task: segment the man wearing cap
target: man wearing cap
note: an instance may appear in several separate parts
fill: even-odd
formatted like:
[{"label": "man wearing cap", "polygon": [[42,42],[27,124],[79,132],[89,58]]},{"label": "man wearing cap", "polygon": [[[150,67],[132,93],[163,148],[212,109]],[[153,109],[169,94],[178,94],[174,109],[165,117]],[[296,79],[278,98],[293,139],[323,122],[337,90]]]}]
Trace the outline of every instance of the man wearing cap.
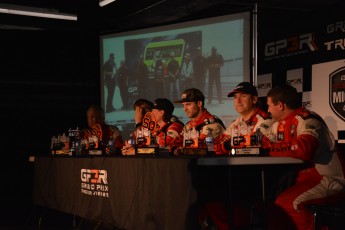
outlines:
[{"label": "man wearing cap", "polygon": [[[205,98],[203,94],[199,89],[194,88],[190,88],[183,91],[180,100],[174,101],[176,103],[182,103],[184,110],[185,114],[191,119],[184,127],[182,132],[186,133],[194,128],[200,132],[199,139],[205,139],[210,129],[214,138],[218,138],[224,132],[225,128],[223,122],[217,117],[213,115],[208,112],[204,105]],[[180,154],[182,147],[173,153],[176,155]]]},{"label": "man wearing cap", "polygon": [[180,88],[191,88],[193,85],[193,64],[191,60],[191,57],[189,53],[186,53],[185,57],[184,55],[184,62],[182,65],[181,71]]},{"label": "man wearing cap", "polygon": [[[272,122],[270,118],[268,113],[261,109],[259,105],[259,100],[256,88],[252,84],[248,82],[242,82],[235,87],[235,89],[228,94],[228,97],[234,97],[234,106],[236,110],[239,114],[239,117],[230,124],[225,131],[218,140],[214,140],[219,144],[216,145],[217,153],[224,154],[229,153],[230,149],[234,146],[234,138],[238,138],[239,136],[243,136],[248,138],[259,129],[263,133],[267,133],[267,131]],[[243,147],[246,145],[245,141],[236,147]]]},{"label": "man wearing cap", "polygon": [[168,147],[170,153],[176,146],[182,146],[182,139],[183,139],[181,135],[184,124],[175,116],[173,116],[174,107],[173,103],[169,100],[165,98],[159,98],[155,100],[152,112],[156,120],[156,130],[154,134],[156,138],[158,145],[162,148]]},{"label": "man wearing cap", "polygon": [[[228,154],[233,145],[234,137],[243,136],[249,136],[255,132],[257,128],[267,133],[267,131],[271,123],[271,120],[267,112],[263,111],[258,104],[259,100],[256,88],[250,82],[242,82],[236,86],[234,90],[228,93],[228,97],[234,97],[234,106],[239,115],[239,117],[231,123],[218,139],[215,139],[215,148],[216,154]],[[217,229],[230,229],[228,218],[229,215],[226,203],[212,202],[208,202],[203,208],[199,214],[201,224],[206,218],[210,218],[217,227]],[[249,215],[235,218],[234,223],[239,225],[248,223],[250,221],[244,217],[249,216],[250,212],[244,204],[239,203],[234,207],[236,213],[240,211]],[[238,189],[238,193],[246,197],[247,192],[255,190],[255,184],[247,185],[242,185],[238,187],[234,186]],[[252,177],[251,172],[247,170],[241,174],[242,179]],[[252,196],[250,193],[248,196]]]}]

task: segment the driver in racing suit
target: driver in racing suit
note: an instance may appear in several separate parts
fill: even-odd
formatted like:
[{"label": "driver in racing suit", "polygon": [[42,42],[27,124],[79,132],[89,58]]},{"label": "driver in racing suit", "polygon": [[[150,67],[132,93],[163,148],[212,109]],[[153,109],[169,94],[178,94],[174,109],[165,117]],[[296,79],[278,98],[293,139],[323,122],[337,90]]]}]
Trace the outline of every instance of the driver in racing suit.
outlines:
[{"label": "driver in racing suit", "polygon": [[[338,196],[345,192],[345,184],[344,173],[345,165],[342,156],[337,152],[334,139],[322,118],[318,115],[301,106],[301,103],[295,88],[289,85],[275,87],[268,92],[267,99],[268,110],[271,114],[274,122],[266,134],[263,129],[263,146],[270,149],[270,155],[274,157],[280,157],[280,156],[297,158],[306,162],[307,166],[297,172],[294,184],[278,195],[273,206],[274,211],[269,212],[269,224],[272,229],[288,229],[313,230],[313,214],[305,205],[309,203],[326,204],[336,201]],[[282,219],[284,216],[287,217],[283,223]],[[289,221],[292,225],[287,225]]]},{"label": "driver in racing suit", "polygon": [[[215,142],[215,148],[216,154],[224,154],[229,155],[229,151],[233,148],[256,147],[260,147],[260,141],[256,137],[253,142],[254,135],[257,133],[256,129],[268,129],[271,123],[271,120],[267,112],[266,112],[260,108],[258,94],[255,86],[249,82],[241,82],[226,96],[233,97],[235,110],[239,113],[238,118],[233,121]],[[215,225],[220,230],[228,230],[231,226],[229,218],[229,208],[226,202],[216,202],[212,201],[206,203],[202,208],[199,214],[199,221],[203,227]],[[250,220],[251,211],[246,204],[248,200],[242,201],[233,204],[234,215],[232,224],[236,226],[247,224]],[[237,185],[233,187],[238,190],[238,193],[244,194],[248,188],[255,193],[255,184],[253,187],[237,186]],[[252,172],[247,169],[240,174],[243,179],[252,177]],[[253,196],[250,192],[249,196]]]},{"label": "driver in racing suit", "polygon": [[230,123],[225,132],[220,136],[219,140],[216,140],[216,154],[229,154],[229,150],[234,147],[256,146],[260,146],[259,140],[255,138],[254,142],[252,136],[256,134],[258,129],[268,129],[271,124],[271,120],[267,112],[266,112],[260,108],[258,94],[256,88],[251,83],[247,82],[243,82],[238,84],[234,90],[228,93],[228,97],[234,97],[234,107],[239,114],[239,116],[237,119]]},{"label": "driver in racing suit", "polygon": [[[199,133],[199,140],[203,141],[210,130],[212,130],[212,134],[215,139],[219,137],[224,131],[225,127],[222,121],[217,117],[208,112],[204,105],[205,98],[203,94],[199,89],[194,88],[190,88],[183,91],[180,100],[174,101],[176,103],[182,103],[183,105],[184,111],[191,120],[185,125],[183,129],[183,134],[195,128]],[[182,150],[182,146],[178,147],[180,148],[175,149],[174,154],[177,155],[181,154]]]}]

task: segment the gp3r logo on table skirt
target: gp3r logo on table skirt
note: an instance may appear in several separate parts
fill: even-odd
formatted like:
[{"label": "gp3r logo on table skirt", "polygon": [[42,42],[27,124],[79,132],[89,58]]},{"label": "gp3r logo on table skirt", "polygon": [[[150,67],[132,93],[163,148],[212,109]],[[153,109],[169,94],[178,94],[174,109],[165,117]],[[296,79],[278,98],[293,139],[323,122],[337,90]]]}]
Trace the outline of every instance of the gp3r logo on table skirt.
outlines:
[{"label": "gp3r logo on table skirt", "polygon": [[109,190],[107,176],[107,170],[93,169],[81,169],[81,193],[88,195],[105,197],[109,197]]}]

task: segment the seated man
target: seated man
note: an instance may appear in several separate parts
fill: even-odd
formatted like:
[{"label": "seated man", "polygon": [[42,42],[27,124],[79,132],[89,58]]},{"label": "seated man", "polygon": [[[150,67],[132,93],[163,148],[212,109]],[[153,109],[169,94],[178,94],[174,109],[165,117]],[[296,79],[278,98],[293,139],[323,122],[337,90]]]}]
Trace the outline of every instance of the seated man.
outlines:
[{"label": "seated man", "polygon": [[[186,114],[191,120],[185,125],[183,129],[183,133],[186,133],[194,128],[199,134],[199,139],[204,141],[210,129],[214,138],[218,138],[223,133],[225,129],[223,122],[217,117],[208,112],[204,106],[205,100],[203,93],[199,90],[195,88],[191,88],[184,90],[180,100],[174,101],[176,103],[182,103],[184,110]],[[178,155],[182,153],[182,145],[174,151],[174,155]]]},{"label": "seated man", "polygon": [[152,111],[153,103],[150,101],[146,99],[142,98],[136,100],[133,106],[134,111],[135,129],[130,135],[129,140],[125,141],[125,145],[123,146],[122,153],[124,155],[133,155],[135,154],[135,150],[133,146],[134,143],[130,143],[128,142],[133,142],[136,138],[136,136],[137,130],[141,128],[143,123],[142,122],[144,117],[147,112],[151,112]]},{"label": "seated man", "polygon": [[[239,113],[239,117],[235,120],[228,126],[226,130],[216,142],[218,143],[217,148],[217,153],[220,154],[229,153],[229,151],[234,145],[234,138],[239,137],[244,137],[250,140],[250,136],[255,133],[257,129],[266,129],[271,125],[271,120],[267,112],[264,111],[260,108],[258,94],[256,89],[251,83],[247,82],[243,82],[238,84],[235,89],[228,94],[228,97],[234,97],[234,106],[235,110]],[[240,146],[243,144],[248,145],[245,143],[241,143],[236,146]]]},{"label": "seated man", "polygon": [[142,126],[142,121],[144,117],[147,112],[151,112],[152,111],[153,103],[150,101],[146,99],[140,99],[136,100],[133,107],[135,114],[134,113],[135,124],[136,124],[135,128],[137,128]]},{"label": "seated man", "polygon": [[[153,143],[157,144],[161,148],[168,148],[169,152],[171,152],[177,146],[181,145],[182,143],[181,133],[184,125],[176,116],[173,116],[174,106],[171,101],[165,98],[158,98],[153,105],[151,115],[155,123],[156,127],[151,133],[150,138],[154,138]],[[126,144],[122,151],[122,155],[131,155],[135,154],[133,146],[129,143]],[[144,114],[140,112],[136,108],[136,117],[141,117],[141,121],[142,121],[145,116],[146,112]],[[143,126],[142,122],[136,122],[138,123],[136,130],[140,130]],[[131,135],[135,140],[137,131],[136,131]],[[144,111],[151,112],[146,110]]]},{"label": "seated man", "polygon": [[156,130],[153,135],[155,137],[160,148],[168,147],[170,153],[178,146],[182,146],[182,139],[183,139],[181,135],[184,124],[175,116],[173,116],[174,107],[173,103],[169,100],[165,98],[159,98],[155,100],[152,112],[156,120],[157,125]]},{"label": "seated man", "polygon": [[93,105],[87,109],[87,118],[88,128],[82,130],[81,137],[85,139],[93,135],[97,136],[97,137],[99,141],[99,148],[106,151],[107,146],[110,139],[114,140],[114,147],[117,149],[121,149],[123,145],[123,141],[120,130],[115,126],[113,126],[105,124],[104,110],[99,106]]},{"label": "seated man", "polygon": [[[229,154],[230,149],[234,147],[242,147],[247,146],[247,141],[234,145],[234,138],[243,137],[250,140],[253,133],[255,133],[257,128],[266,129],[270,126],[271,122],[268,113],[262,110],[259,105],[259,100],[257,91],[254,85],[249,82],[241,82],[226,96],[234,98],[234,107],[240,116],[231,123],[218,139],[215,140],[215,144],[216,154]],[[233,183],[234,187],[232,193],[238,199],[232,208],[234,210],[233,225],[242,225],[250,223],[250,218],[251,212],[250,207],[256,198],[254,195],[257,191],[256,190],[257,185],[254,181],[250,183],[243,184],[243,181],[251,180],[256,173],[256,169],[250,169],[246,168],[243,172],[239,169],[236,170],[241,174],[241,183],[239,184]],[[227,202],[216,202],[212,201],[207,203],[202,208],[199,214],[200,221],[204,226],[208,221],[221,230],[230,229],[229,208]]]},{"label": "seated man", "polygon": [[326,204],[333,199],[334,195],[345,192],[345,183],[344,172],[345,164],[341,155],[336,151],[334,138],[323,119],[317,114],[306,109],[302,104],[296,89],[290,85],[286,85],[273,88],[268,92],[267,99],[268,110],[271,114],[274,122],[268,132],[264,133],[263,142],[264,147],[270,148],[270,155],[274,157],[291,157],[303,160],[307,163],[306,167],[295,172],[296,177],[292,186],[289,187],[277,196],[275,201],[274,210],[269,213],[269,220],[271,229],[288,229],[313,230],[313,213],[306,208],[305,204],[316,202],[319,204]]}]

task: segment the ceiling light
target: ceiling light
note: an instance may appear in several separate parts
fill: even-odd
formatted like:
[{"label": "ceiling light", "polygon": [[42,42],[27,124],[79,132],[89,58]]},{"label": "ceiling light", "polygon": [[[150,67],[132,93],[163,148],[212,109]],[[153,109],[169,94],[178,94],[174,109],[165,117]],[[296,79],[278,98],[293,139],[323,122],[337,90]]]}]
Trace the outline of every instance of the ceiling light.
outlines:
[{"label": "ceiling light", "polygon": [[99,0],[99,4],[101,8],[102,7],[115,1],[117,0]]},{"label": "ceiling light", "polygon": [[2,4],[0,6],[0,13],[14,14],[19,15],[29,16],[40,17],[57,19],[68,20],[72,20],[76,21],[78,16],[70,14],[60,13],[58,11],[32,7],[18,6]]}]

